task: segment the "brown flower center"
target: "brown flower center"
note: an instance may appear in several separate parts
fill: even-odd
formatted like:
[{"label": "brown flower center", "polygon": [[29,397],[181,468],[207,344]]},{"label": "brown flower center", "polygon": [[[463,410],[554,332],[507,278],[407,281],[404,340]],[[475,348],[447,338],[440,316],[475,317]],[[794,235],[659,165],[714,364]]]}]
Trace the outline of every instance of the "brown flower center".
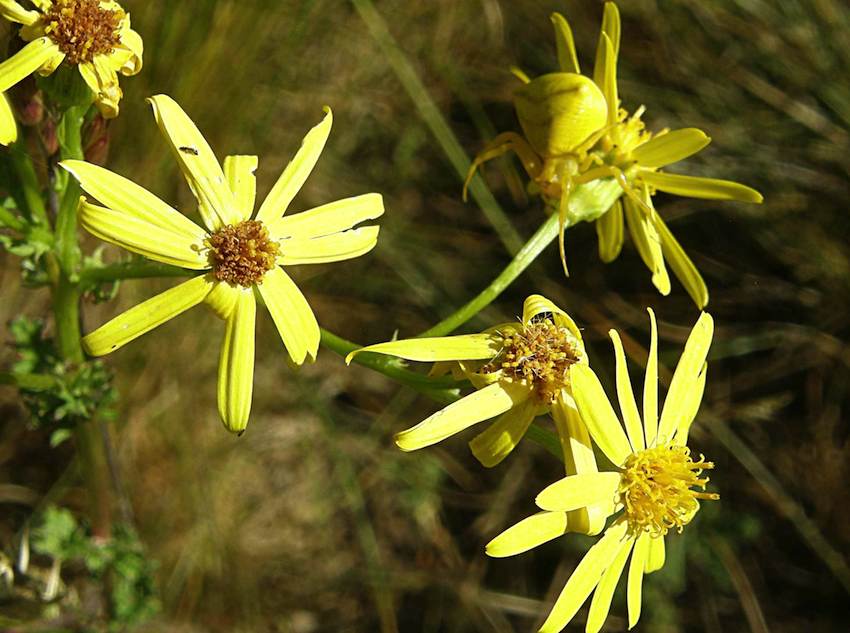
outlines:
[{"label": "brown flower center", "polygon": [[46,33],[65,55],[68,62],[74,64],[90,62],[96,55],[111,53],[120,42],[118,30],[125,13],[119,9],[106,9],[102,7],[99,0],[54,0],[51,6],[44,15]]},{"label": "brown flower center", "polygon": [[266,272],[274,268],[280,245],[270,239],[268,231],[261,221],[247,220],[235,225],[224,226],[209,237],[206,242],[214,275],[218,280],[247,287],[260,282]]},{"label": "brown flower center", "polygon": [[[618,493],[628,521],[630,531],[635,534],[645,531],[655,536],[665,535],[672,528],[680,532],[696,513],[699,507],[698,499],[717,500],[719,494],[702,492],[710,479],[700,477],[703,471],[714,468],[713,462],[706,462],[702,456],[694,462],[687,447],[668,444],[644,450],[630,455],[623,466]],[[692,490],[695,486],[702,490]]]},{"label": "brown flower center", "polygon": [[573,338],[569,331],[556,325],[551,320],[545,319],[531,322],[518,331],[504,337],[501,353],[481,369],[483,373],[502,372],[503,376],[525,381],[533,386],[539,399],[544,402],[552,402],[560,390],[569,384],[569,367],[580,359],[574,345]]}]

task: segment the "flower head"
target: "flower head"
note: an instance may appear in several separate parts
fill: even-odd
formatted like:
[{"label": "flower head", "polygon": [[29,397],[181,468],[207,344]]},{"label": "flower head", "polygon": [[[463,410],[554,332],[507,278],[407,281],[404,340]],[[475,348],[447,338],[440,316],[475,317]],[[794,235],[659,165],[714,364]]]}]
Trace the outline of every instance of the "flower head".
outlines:
[{"label": "flower head", "polygon": [[315,166],[330,132],[333,117],[327,107],[324,119],[307,134],[302,145],[255,214],[256,183],[254,173],[259,163],[256,156],[226,156],[222,169],[208,143],[178,104],[166,95],[150,98],[158,125],[167,140],[197,201],[204,227],[199,226],[138,185],[110,171],[82,161],[64,161],[61,165],[76,177],[84,191],[107,206],[98,206],[82,197],[79,213],[82,225],[95,236],[159,262],[199,271],[199,275],[133,308],[87,335],[82,341],[88,353],[97,356],[107,354],[202,301],[226,322],[218,376],[219,413],[228,431],[241,432],[247,425],[252,398],[256,296],[257,292],[268,309],[294,364],[316,357],[321,332],[308,302],[281,266],[339,261],[363,255],[375,246],[379,229],[375,225],[352,229],[355,224],[381,216],[384,210],[381,195],[372,193],[341,200],[293,215],[283,215]]},{"label": "flower head", "polygon": [[586,630],[591,633],[599,632],[608,614],[614,591],[630,554],[627,594],[630,629],[640,616],[642,575],[660,569],[664,562],[664,536],[671,530],[682,531],[698,512],[700,499],[717,499],[719,495],[704,491],[709,479],[701,475],[714,467],[701,456],[695,458],[686,444],[688,433],[702,398],[706,374],[706,359],[713,332],[713,320],[703,312],[691,333],[674,374],[659,420],[657,406],[657,336],[654,316],[651,311],[652,339],[644,387],[642,421],[628,376],[624,351],[617,332],[610,332],[615,347],[617,392],[625,433],[597,377],[587,365],[574,365],[570,371],[577,407],[592,438],[615,467],[615,471],[572,474],[545,488],[537,497],[536,503],[543,511],[511,527],[488,544],[487,551],[491,556],[506,556],[520,553],[563,534],[571,511],[592,508],[613,520],[597,543],[592,546],[572,574],[540,631],[550,633],[563,630],[587,598],[593,593]]},{"label": "flower head", "polygon": [[[571,29],[566,19],[558,13],[552,15],[560,71],[531,79],[519,70],[514,73],[525,83],[514,93],[517,114],[525,136],[510,132],[499,135],[477,156],[469,172],[467,184],[480,164],[511,150],[518,155],[531,181],[530,189],[540,193],[548,208],[559,213],[561,228],[559,239],[562,262],[565,256],[563,231],[567,225],[583,221],[596,221],[600,258],[607,263],[614,260],[623,248],[624,219],[639,254],[652,273],[652,282],[663,295],[669,294],[671,288],[665,260],[700,309],[708,303],[708,292],[702,277],[652,205],[652,195],[659,191],[687,197],[760,203],[763,197],[757,191],[736,182],[666,173],[661,169],[694,155],[710,143],[709,136],[695,128],[649,132],[642,120],[645,109],[641,106],[631,114],[620,106],[617,83],[617,66],[621,30],[619,13],[615,4],[606,1],[592,78],[582,76]],[[573,196],[582,185],[602,180],[616,183],[625,195],[604,206],[573,204]]]},{"label": "flower head", "polygon": [[[551,412],[561,438],[568,473],[596,472],[596,464],[585,427],[579,418],[574,399],[574,386],[571,380],[571,368],[578,365],[587,366],[588,361],[579,329],[569,315],[545,297],[533,295],[525,299],[521,321],[498,325],[478,334],[397,340],[365,347],[350,354],[347,361],[360,352],[376,352],[410,360],[435,363],[432,373],[452,372],[459,379],[468,379],[476,390],[411,428],[397,434],[395,440],[401,450],[411,451],[435,444],[477,423],[494,418],[495,422],[470,441],[470,448],[478,460],[487,467],[495,466],[505,459],[520,441],[536,416]],[[604,517],[597,519],[582,510],[575,514],[570,530],[592,533],[602,528]]]},{"label": "flower head", "polygon": [[[53,73],[63,62],[77,67],[81,76],[94,95],[95,102],[102,115],[109,118],[117,116],[122,92],[118,83],[118,73],[128,76],[137,74],[142,68],[143,43],[141,38],[130,26],[130,16],[114,0],[32,0],[35,9],[27,9],[15,0],[0,0],[0,16],[22,25],[20,36],[29,44],[0,65],[0,92],[4,92],[34,71],[44,76]],[[14,123],[10,128],[7,118],[0,111],[0,142],[7,144],[15,139]]]}]

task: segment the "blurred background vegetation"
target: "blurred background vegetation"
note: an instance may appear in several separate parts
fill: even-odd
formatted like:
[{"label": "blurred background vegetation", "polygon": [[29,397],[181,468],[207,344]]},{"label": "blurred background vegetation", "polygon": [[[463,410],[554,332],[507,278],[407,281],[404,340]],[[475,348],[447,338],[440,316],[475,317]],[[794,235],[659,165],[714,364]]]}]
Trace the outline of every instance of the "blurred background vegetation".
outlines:
[{"label": "blurred background vegetation", "polygon": [[[530,441],[493,472],[481,469],[459,436],[413,455],[395,450],[390,436],[435,411],[435,404],[362,367],[349,368],[326,350],[315,365],[292,372],[270,319],[259,324],[254,413],[244,438],[227,435],[216,418],[215,382],[222,323],[201,309],[191,311],[108,358],[121,398],[109,431],[118,513],[141,541],[95,553],[78,544],[53,605],[21,608],[0,597],[3,631],[102,631],[120,607],[137,609],[142,630],[192,632],[516,632],[535,630],[589,541],[565,537],[524,555],[504,560],[487,559],[482,546],[505,527],[532,512],[535,492],[561,475],[561,465]],[[711,480],[723,500],[706,506],[684,536],[671,538],[667,566],[646,581],[642,631],[834,632],[845,629],[850,610],[850,522],[848,408],[850,281],[848,156],[850,152],[850,9],[844,0],[632,0],[620,2],[624,34],[620,58],[620,95],[628,110],[645,103],[650,128],[699,126],[714,139],[709,149],[682,166],[688,173],[740,180],[765,193],[761,207],[658,196],[657,205],[706,278],[717,325],[706,395],[693,435],[695,448],[717,463]],[[178,99],[219,154],[257,153],[260,196],[265,194],[327,103],[334,108],[335,125],[324,155],[295,205],[296,210],[372,190],[384,193],[387,211],[376,251],[342,266],[310,267],[294,272],[324,327],[364,344],[417,333],[448,314],[484,287],[509,260],[513,233],[527,239],[544,218],[540,202],[525,195],[517,163],[507,159],[489,165],[485,176],[496,198],[486,208],[461,203],[459,166],[498,131],[514,130],[512,63],[536,75],[556,65],[548,14],[557,9],[571,20],[584,66],[590,69],[601,16],[600,1],[434,0],[420,4],[397,0],[208,0],[180,3],[124,1],[146,45],[144,72],[123,82],[122,116],[111,125],[109,166],[192,214],[192,198],[158,133],[143,97],[163,91]],[[467,330],[516,317],[526,294],[541,292],[569,311],[584,329],[594,367],[607,380],[614,367],[607,329],[623,331],[636,380],[649,338],[646,305],[660,316],[662,362],[671,369],[697,313],[681,286],[660,298],[631,244],[611,266],[598,261],[594,227],[585,224],[567,231],[571,278],[564,280],[554,246]],[[74,474],[70,441],[52,450],[11,387],[0,387],[0,548],[14,559],[23,527],[36,510],[33,561],[49,568],[51,548],[78,541],[85,505]],[[47,314],[48,292],[21,287],[18,258],[0,252],[0,320]],[[125,282],[116,301],[85,308],[87,331],[174,280]],[[120,601],[103,597],[122,588],[96,571],[110,555],[141,578]],[[624,598],[618,595],[606,630],[626,630]],[[5,334],[0,366],[17,361],[10,334]],[[73,512],[42,512],[49,501]]]}]

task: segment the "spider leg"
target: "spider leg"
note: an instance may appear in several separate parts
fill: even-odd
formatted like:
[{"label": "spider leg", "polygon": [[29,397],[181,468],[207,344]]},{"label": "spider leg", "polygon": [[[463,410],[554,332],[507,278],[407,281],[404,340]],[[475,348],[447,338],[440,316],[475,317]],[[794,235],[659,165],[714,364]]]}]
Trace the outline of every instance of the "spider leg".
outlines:
[{"label": "spider leg", "polygon": [[608,165],[594,168],[582,174],[576,178],[576,183],[584,183],[599,178],[611,177],[615,179],[625,194],[640,208],[650,217],[654,217],[654,211],[635,190],[629,182],[623,170],[617,167]]},{"label": "spider leg", "polygon": [[463,188],[463,201],[467,200],[468,187],[478,168],[486,162],[511,151],[515,153],[520,160],[526,172],[531,179],[536,179],[541,171],[541,160],[527,141],[517,133],[511,132],[505,132],[493,138],[475,158],[468,171]]},{"label": "spider leg", "polygon": [[569,209],[569,201],[575,181],[572,174],[564,167],[558,177],[561,182],[561,194],[558,205],[559,223],[559,232],[558,236],[559,252],[561,261],[565,275],[569,278],[569,273],[565,256],[565,236],[566,222]]}]

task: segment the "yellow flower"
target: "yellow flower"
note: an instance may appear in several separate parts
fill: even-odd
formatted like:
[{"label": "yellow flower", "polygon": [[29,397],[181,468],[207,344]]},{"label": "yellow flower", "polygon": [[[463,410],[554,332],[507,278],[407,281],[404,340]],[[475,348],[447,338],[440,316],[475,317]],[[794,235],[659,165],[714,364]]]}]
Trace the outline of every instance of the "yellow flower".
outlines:
[{"label": "yellow flower", "polygon": [[65,161],[60,164],[78,179],[83,190],[107,206],[97,206],[82,197],[79,212],[82,225],[95,236],[156,261],[202,272],[198,276],[136,306],[87,335],[82,341],[87,352],[95,356],[107,354],[191,307],[205,301],[226,323],[218,376],[218,406],[226,429],[239,433],[246,427],[250,411],[253,381],[256,296],[258,292],[267,307],[294,364],[301,365],[308,356],[315,359],[320,339],[320,330],[308,302],[281,266],[346,260],[364,254],[375,246],[379,229],[374,225],[351,230],[356,223],[379,217],[384,211],[381,195],[373,193],[336,201],[292,216],[283,215],[318,160],[332,127],[331,110],[306,136],[300,149],[282,174],[257,212],[253,215],[256,187],[254,172],[259,164],[256,156],[227,156],[221,168],[210,146],[180,106],[166,95],[149,98],[158,124],[180,166],[193,193],[206,229],[202,228],[140,186],[106,169],[81,161]]},{"label": "yellow flower", "polygon": [[701,402],[707,370],[706,358],[713,334],[713,320],[704,312],[694,327],[677,366],[659,420],[657,396],[657,333],[654,315],[650,309],[652,337],[645,378],[642,422],[630,383],[622,344],[615,330],[609,331],[615,347],[617,392],[625,433],[595,373],[586,365],[576,364],[569,370],[578,409],[593,439],[617,470],[568,476],[542,490],[535,502],[543,511],[506,530],[486,546],[490,556],[508,556],[527,550],[562,534],[560,527],[564,514],[586,507],[605,508],[605,516],[616,515],[602,537],[593,545],[573,572],[540,631],[546,633],[561,631],[593,592],[586,628],[587,633],[599,632],[607,616],[615,588],[631,553],[627,595],[630,629],[640,619],[642,576],[662,568],[665,556],[664,537],[671,528],[680,532],[699,510],[699,499],[718,499],[718,494],[702,492],[709,480],[700,476],[703,471],[714,467],[701,456],[694,460],[686,444],[689,430]]},{"label": "yellow flower", "polygon": [[[118,73],[128,76],[137,74],[142,68],[143,43],[141,38],[130,26],[130,17],[117,2],[110,0],[31,0],[36,9],[28,10],[14,0],[0,0],[0,15],[10,21],[22,24],[20,35],[28,43],[24,48],[0,65],[0,92],[4,92],[34,71],[44,76],[53,73],[62,62],[77,66],[82,77],[94,94],[95,102],[103,116],[109,118],[117,116],[122,93],[118,82]],[[15,138],[16,132],[4,112],[0,112],[0,142],[6,144]]]},{"label": "yellow flower", "polygon": [[[616,71],[621,29],[619,13],[614,2],[606,2],[592,79],[582,76],[570,27],[563,15],[552,14],[560,71],[530,80],[522,71],[515,72],[524,83],[515,93],[516,110],[526,137],[511,132],[500,134],[474,159],[466,183],[482,163],[512,150],[518,155],[535,189],[540,192],[547,205],[560,213],[559,247],[565,268],[563,235],[566,224],[596,220],[600,258],[607,263],[619,256],[624,236],[624,219],[640,256],[651,271],[654,285],[664,296],[670,293],[670,281],[664,258],[700,309],[708,303],[708,291],[700,274],[654,208],[651,197],[657,190],[688,197],[761,203],[763,196],[751,188],[731,181],[666,173],[659,170],[696,154],[711,141],[701,130],[691,128],[653,133],[644,129],[642,105],[631,115],[619,106]],[[626,195],[601,212],[579,213],[569,201],[576,186],[600,179],[615,180]]]},{"label": "yellow flower", "polygon": [[[368,346],[351,353],[345,361],[362,352],[381,353],[415,361],[435,363],[432,375],[450,371],[459,379],[467,378],[477,390],[397,435],[395,441],[402,450],[411,451],[435,444],[475,424],[493,418],[497,418],[489,427],[470,441],[470,448],[477,459],[486,467],[496,466],[516,447],[537,415],[551,413],[560,436],[568,474],[598,472],[587,431],[576,409],[573,386],[569,378],[571,366],[587,366],[588,361],[580,331],[570,316],[545,297],[533,295],[525,299],[521,321],[498,325],[478,334],[398,340]],[[606,515],[580,508],[572,514],[569,530],[596,534],[603,528]],[[562,533],[568,529],[565,521]]]}]

